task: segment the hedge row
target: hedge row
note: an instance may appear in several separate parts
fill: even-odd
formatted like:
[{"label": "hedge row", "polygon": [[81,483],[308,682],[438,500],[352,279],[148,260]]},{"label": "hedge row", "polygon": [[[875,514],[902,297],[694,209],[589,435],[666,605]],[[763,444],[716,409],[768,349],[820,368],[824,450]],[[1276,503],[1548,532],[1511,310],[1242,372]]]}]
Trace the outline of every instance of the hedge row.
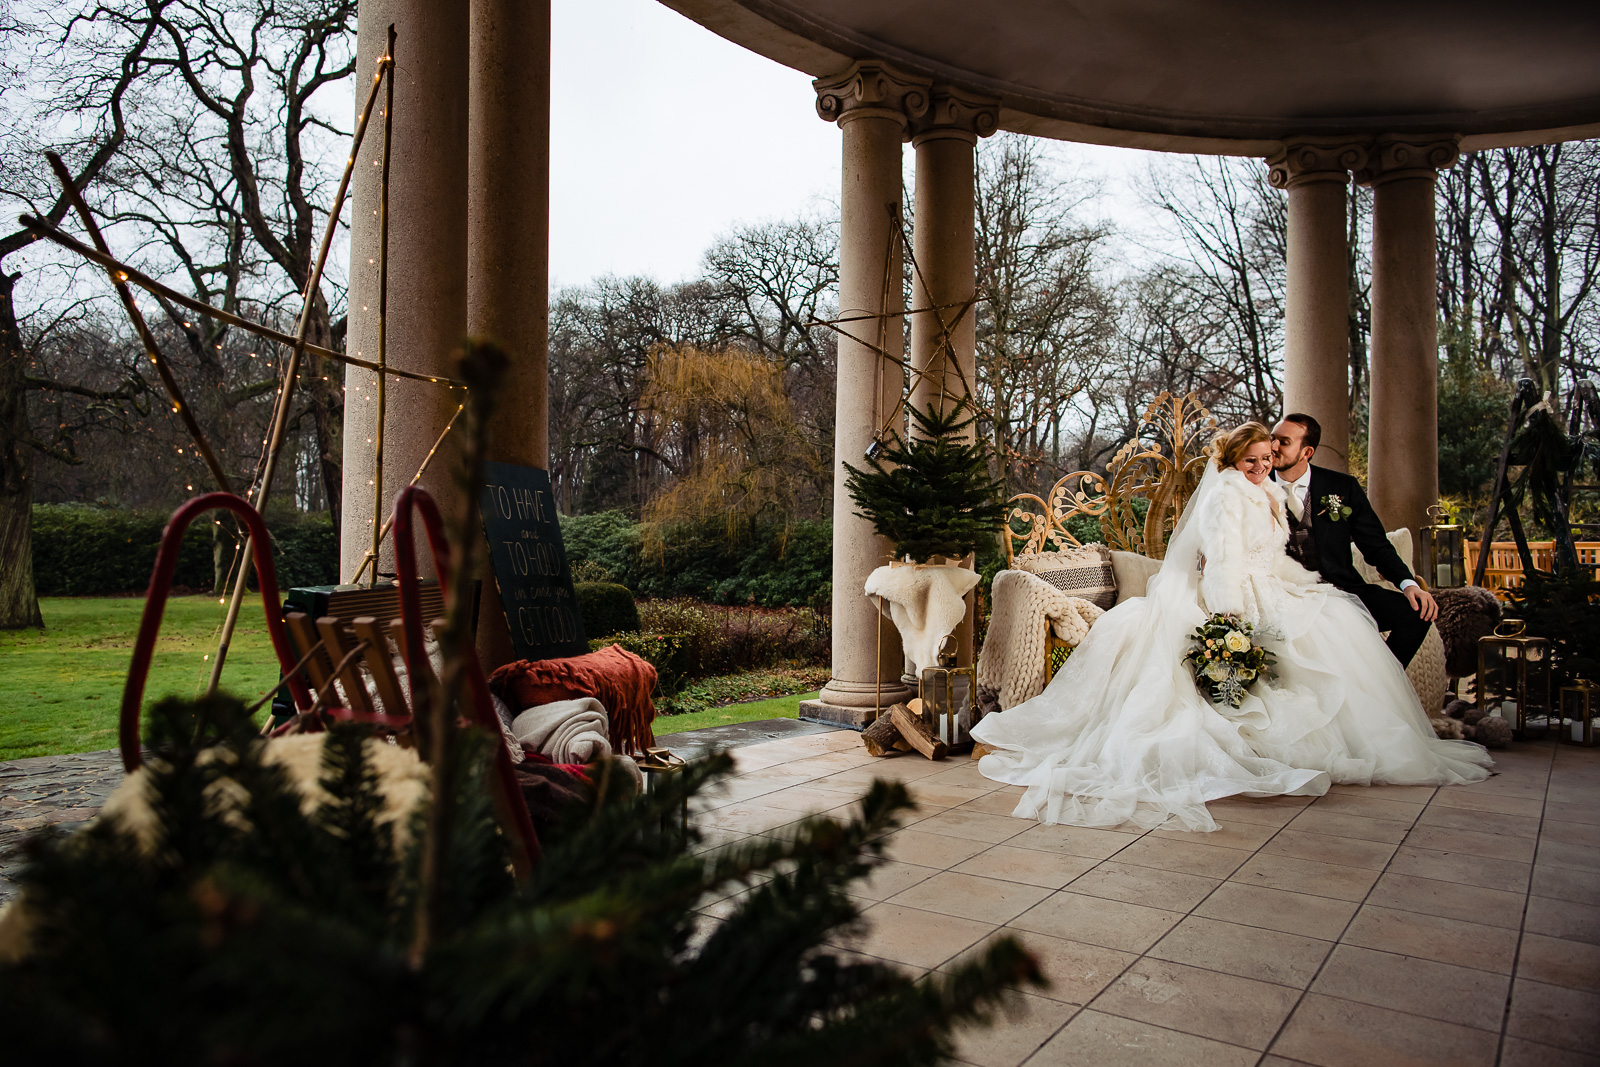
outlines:
[{"label": "hedge row", "polygon": [[[147,589],[167,514],[78,505],[35,505],[33,512],[33,563],[37,594],[44,596],[83,596],[140,593]],[[271,518],[267,524],[273,540],[278,581],[281,588],[337,582],[338,534],[326,514]],[[213,585],[213,526],[209,514],[192,524],[184,536],[173,588],[210,591]],[[224,525],[224,566],[234,557],[230,522],[216,513]]]},{"label": "hedge row", "polygon": [[[755,604],[766,607],[811,606],[825,611],[831,597],[831,522],[806,519],[762,528],[743,540],[730,539],[721,523],[675,526],[658,539],[664,548],[646,551],[642,525],[614,511],[561,518],[564,542],[579,579],[620,583],[642,598],[689,598],[723,604]],[[37,505],[34,509],[33,554],[36,586],[40,595],[112,595],[142,592],[147,586],[166,514],[77,505]],[[269,518],[281,588],[332,583],[338,579],[338,536],[327,515]],[[186,534],[173,586],[197,590],[212,588],[212,524],[204,516]],[[989,553],[982,553],[978,566],[997,566]],[[226,543],[227,557],[232,555],[231,537]]]},{"label": "hedge row", "polygon": [[689,597],[720,604],[751,603],[766,606],[825,604],[831,595],[831,522],[798,519],[786,528],[775,525],[758,529],[753,536],[740,540],[730,538],[721,522],[675,525],[660,538],[661,551],[646,551],[642,526],[618,511],[590,515],[563,517],[561,523],[566,552],[580,576],[621,583],[642,597],[663,598]]}]

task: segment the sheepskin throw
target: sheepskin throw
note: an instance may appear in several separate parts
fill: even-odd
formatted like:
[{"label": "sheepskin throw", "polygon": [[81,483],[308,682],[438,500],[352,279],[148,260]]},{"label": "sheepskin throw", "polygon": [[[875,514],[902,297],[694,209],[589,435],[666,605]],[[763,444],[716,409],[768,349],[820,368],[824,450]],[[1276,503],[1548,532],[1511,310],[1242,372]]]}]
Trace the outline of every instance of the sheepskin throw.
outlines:
[{"label": "sheepskin throw", "polygon": [[901,636],[903,649],[918,674],[926,667],[937,665],[939,644],[962,622],[966,612],[965,596],[979,581],[977,572],[953,565],[892,564],[872,571],[865,584],[866,595],[881,597],[887,602],[890,616]]},{"label": "sheepskin throw", "polygon": [[1061,639],[1074,646],[1087,636],[1090,625],[1105,613],[1101,607],[1081,598],[1066,594],[1038,576],[1019,570],[1004,570],[997,573],[992,585],[992,613],[987,635],[978,663],[978,688],[997,690],[1000,709],[1009,708],[1042,692],[1046,683],[1045,649],[1047,626]]},{"label": "sheepskin throw", "polygon": [[1092,544],[1078,548],[1070,548],[1047,552],[1023,554],[1015,557],[1010,565],[1012,569],[1032,573],[1068,595],[1085,599],[1106,610],[1115,605],[1117,598],[1117,585],[1109,551],[1104,545]]},{"label": "sheepskin throw", "polygon": [[1439,614],[1436,625],[1443,640],[1446,666],[1449,674],[1460,677],[1477,673],[1478,639],[1492,634],[1502,615],[1502,604],[1491,590],[1473,586],[1435,590],[1433,594],[1439,605]]}]

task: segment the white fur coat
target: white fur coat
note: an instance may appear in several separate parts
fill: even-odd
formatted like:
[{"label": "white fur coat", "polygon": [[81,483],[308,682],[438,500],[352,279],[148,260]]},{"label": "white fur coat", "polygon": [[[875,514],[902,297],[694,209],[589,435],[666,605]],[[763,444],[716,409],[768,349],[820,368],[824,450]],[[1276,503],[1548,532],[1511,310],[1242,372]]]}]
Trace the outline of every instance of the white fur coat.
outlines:
[{"label": "white fur coat", "polygon": [[1257,583],[1257,579],[1270,577],[1290,587],[1316,584],[1318,576],[1287,556],[1283,550],[1288,538],[1284,489],[1270,481],[1255,486],[1237,469],[1221,471],[1221,483],[1203,511],[1190,518],[1199,525],[1204,560],[1199,592],[1209,612],[1237,615],[1253,622],[1261,619],[1263,591],[1273,583]]}]

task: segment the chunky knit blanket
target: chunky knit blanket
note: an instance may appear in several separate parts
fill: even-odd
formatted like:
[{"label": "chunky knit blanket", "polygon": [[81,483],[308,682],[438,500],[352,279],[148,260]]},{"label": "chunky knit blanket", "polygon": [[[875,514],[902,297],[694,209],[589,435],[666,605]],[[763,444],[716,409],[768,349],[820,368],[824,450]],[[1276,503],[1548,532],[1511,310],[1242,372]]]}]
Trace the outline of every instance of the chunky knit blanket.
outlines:
[{"label": "chunky knit blanket", "polygon": [[978,687],[998,691],[1000,708],[1007,709],[1042,692],[1047,681],[1045,655],[1047,628],[1064,641],[1074,646],[1086,638],[1089,628],[1105,611],[1089,601],[1066,594],[1043,579],[1020,570],[1003,570],[996,574],[992,587],[992,610],[988,633],[978,661]]}]

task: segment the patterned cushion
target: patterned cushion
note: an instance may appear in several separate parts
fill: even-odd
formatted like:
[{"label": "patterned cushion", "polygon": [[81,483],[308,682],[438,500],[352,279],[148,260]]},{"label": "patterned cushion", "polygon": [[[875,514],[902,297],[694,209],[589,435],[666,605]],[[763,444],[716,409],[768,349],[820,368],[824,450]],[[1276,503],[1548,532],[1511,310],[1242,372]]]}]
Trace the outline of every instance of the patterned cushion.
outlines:
[{"label": "patterned cushion", "polygon": [[1091,544],[1081,548],[1014,556],[1012,567],[1035,575],[1068,595],[1082,598],[1105,610],[1115,605],[1117,597],[1116,584],[1108,550],[1100,544]]}]

